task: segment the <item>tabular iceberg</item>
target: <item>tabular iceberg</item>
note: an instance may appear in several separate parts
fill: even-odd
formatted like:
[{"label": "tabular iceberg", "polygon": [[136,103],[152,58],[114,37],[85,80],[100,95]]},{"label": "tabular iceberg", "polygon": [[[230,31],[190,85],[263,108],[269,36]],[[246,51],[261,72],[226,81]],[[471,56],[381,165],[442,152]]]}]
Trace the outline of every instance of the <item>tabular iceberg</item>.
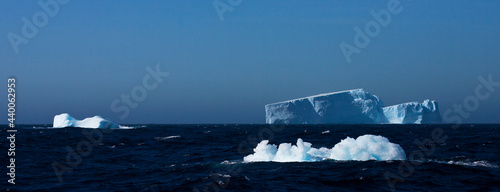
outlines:
[{"label": "tabular iceberg", "polygon": [[427,100],[422,103],[412,102],[386,107],[378,97],[367,92],[362,89],[351,90],[322,94],[281,102],[269,104],[265,106],[266,114],[266,123],[271,124],[374,124],[393,123],[397,124],[422,123],[441,123],[441,118],[438,108],[437,102]]},{"label": "tabular iceberg", "polygon": [[64,114],[57,115],[54,117],[53,126],[55,128],[70,127],[91,128],[119,128],[119,125],[111,121],[105,119],[99,116],[90,117],[83,120],[78,120],[72,117],[68,114],[66,113],[62,113]]}]

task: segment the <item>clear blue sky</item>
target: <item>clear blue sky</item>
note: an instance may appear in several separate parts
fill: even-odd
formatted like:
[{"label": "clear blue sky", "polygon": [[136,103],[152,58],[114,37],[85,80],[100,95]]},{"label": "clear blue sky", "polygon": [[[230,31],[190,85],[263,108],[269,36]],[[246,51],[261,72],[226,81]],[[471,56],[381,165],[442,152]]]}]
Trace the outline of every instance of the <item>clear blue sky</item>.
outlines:
[{"label": "clear blue sky", "polygon": [[[38,32],[24,44],[19,44],[17,54],[7,36],[10,32],[22,36],[23,16],[33,23],[33,16],[43,10],[37,1],[4,1],[0,9],[1,26],[0,53],[1,68],[0,75],[5,82],[1,92],[6,97],[6,79],[12,75],[17,77],[17,123],[51,123],[54,115],[66,112],[77,118],[100,115],[120,123],[265,123],[264,104],[321,93],[357,88],[362,88],[378,96],[388,105],[411,101],[421,101],[428,98],[439,101],[442,113],[456,104],[462,104],[465,98],[472,95],[479,84],[478,77],[492,75],[493,79],[500,82],[500,0],[473,1],[455,0],[434,1],[428,0],[400,0],[402,11],[391,16],[391,21],[357,54],[352,55],[352,62],[347,62],[339,46],[343,42],[353,45],[356,33],[353,28],[357,26],[364,30],[366,24],[376,20],[369,11],[387,10],[389,0],[373,1],[257,1],[243,0],[241,4],[234,6],[223,0],[219,1],[231,7],[232,11],[226,11],[222,22],[211,1],[180,0],[176,1],[72,1],[60,6],[58,12],[43,25],[43,17],[39,16]],[[130,94],[148,74],[146,67],[156,68],[157,63],[169,76],[155,88],[147,91],[147,97],[133,108],[126,118],[121,119],[122,112],[113,112],[110,105],[123,94]],[[467,122],[499,123],[500,87],[464,120]],[[7,100],[2,98],[0,105],[7,106]],[[7,123],[7,115],[0,123]]]}]

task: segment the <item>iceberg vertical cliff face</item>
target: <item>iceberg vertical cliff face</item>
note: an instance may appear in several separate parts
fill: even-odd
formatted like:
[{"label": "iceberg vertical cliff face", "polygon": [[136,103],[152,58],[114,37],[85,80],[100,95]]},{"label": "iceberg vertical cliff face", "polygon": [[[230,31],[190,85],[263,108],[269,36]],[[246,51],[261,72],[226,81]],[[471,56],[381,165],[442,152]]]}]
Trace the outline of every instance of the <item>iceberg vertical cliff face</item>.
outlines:
[{"label": "iceberg vertical cliff face", "polygon": [[411,102],[385,107],[383,108],[383,112],[389,121],[389,123],[398,124],[410,124],[433,123],[441,123],[442,121],[439,111],[437,102],[435,101],[426,100],[422,103],[416,102]]},{"label": "iceberg vertical cliff face", "polygon": [[387,123],[388,121],[383,114],[381,108],[383,104],[378,97],[370,94],[362,89],[351,90],[324,94],[317,95],[298,99],[270,104],[266,105],[266,122],[269,124],[277,123],[278,124],[320,124],[353,123]]},{"label": "iceberg vertical cliff face", "polygon": [[372,95],[362,89],[356,89],[352,90],[344,91],[323,94],[307,97],[281,102],[265,105],[266,115],[266,123],[271,124],[366,124],[372,124],[393,123],[397,124],[406,123],[441,123],[441,118],[436,101],[425,100],[423,103],[413,102],[386,107],[385,108],[383,103],[376,95]]}]

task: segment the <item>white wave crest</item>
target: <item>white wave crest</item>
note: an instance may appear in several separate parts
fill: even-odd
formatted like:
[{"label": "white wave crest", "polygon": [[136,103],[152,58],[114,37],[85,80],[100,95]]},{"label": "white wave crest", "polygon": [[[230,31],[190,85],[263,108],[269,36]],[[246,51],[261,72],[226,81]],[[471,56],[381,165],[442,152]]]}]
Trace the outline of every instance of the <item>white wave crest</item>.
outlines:
[{"label": "white wave crest", "polygon": [[482,160],[478,161],[454,161],[452,160],[445,163],[454,165],[469,166],[476,167],[478,166],[483,167],[494,168],[498,168],[499,166],[495,164],[491,163],[487,161]]},{"label": "white wave crest", "polygon": [[153,139],[158,140],[166,140],[176,138],[180,138],[180,135],[175,135],[177,136],[173,136],[161,137],[156,137]]}]

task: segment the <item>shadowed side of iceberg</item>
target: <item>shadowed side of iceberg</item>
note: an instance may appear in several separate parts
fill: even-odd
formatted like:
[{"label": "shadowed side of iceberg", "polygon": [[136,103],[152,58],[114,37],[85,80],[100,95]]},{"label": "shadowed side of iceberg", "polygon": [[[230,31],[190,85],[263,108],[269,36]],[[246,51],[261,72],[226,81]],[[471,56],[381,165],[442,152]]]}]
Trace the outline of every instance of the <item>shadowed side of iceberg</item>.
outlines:
[{"label": "shadowed side of iceberg", "polygon": [[265,106],[266,110],[266,123],[287,124],[313,124],[321,122],[321,117],[316,113],[314,108],[310,101],[306,98],[302,98],[288,102],[285,102],[277,104],[270,104]]},{"label": "shadowed side of iceberg", "polygon": [[438,103],[435,101],[426,100],[422,103],[416,102],[411,102],[390,106],[383,108],[383,112],[389,121],[389,123],[396,124],[422,124],[422,123],[426,124],[441,123],[442,119],[439,112]]},{"label": "shadowed side of iceberg", "polygon": [[121,128],[118,124],[111,121],[105,119],[99,116],[97,116],[86,118],[82,120],[78,120],[72,117],[68,114],[66,113],[62,113],[64,114],[57,115],[54,117],[53,126],[55,128],[71,127],[90,128]]},{"label": "shadowed side of iceberg", "polygon": [[387,123],[388,121],[383,114],[381,108],[383,104],[378,97],[367,92],[362,89],[356,89],[352,90],[323,94],[307,97],[281,102],[266,105],[266,123],[271,124],[334,124],[338,123],[342,124],[347,123],[364,123],[368,124],[379,123]]}]

